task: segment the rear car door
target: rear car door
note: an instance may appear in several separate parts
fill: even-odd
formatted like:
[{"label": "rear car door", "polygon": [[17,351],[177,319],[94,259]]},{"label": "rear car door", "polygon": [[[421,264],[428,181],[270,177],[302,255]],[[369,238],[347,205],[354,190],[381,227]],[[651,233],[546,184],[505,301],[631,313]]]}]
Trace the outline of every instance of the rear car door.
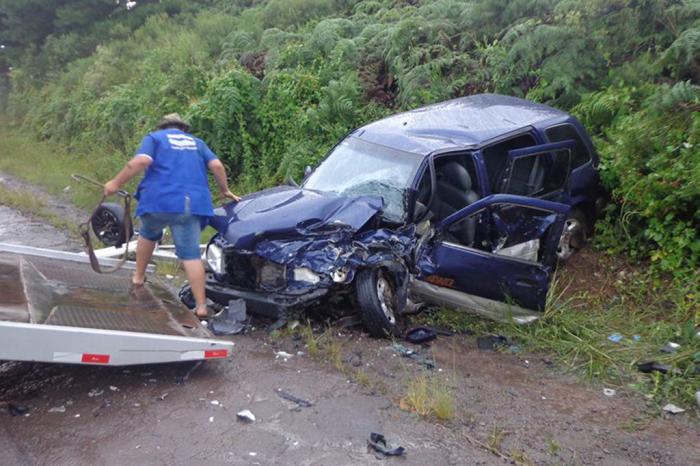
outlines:
[{"label": "rear car door", "polygon": [[[473,311],[493,319],[526,322],[537,318],[544,309],[551,276],[556,262],[556,250],[569,206],[545,200],[505,194],[495,194],[479,200],[444,219],[435,226],[433,237],[425,242],[417,252],[417,274],[412,284],[412,292],[419,299],[438,305]],[[475,225],[476,230],[471,244],[466,244],[450,231],[459,230],[461,222],[469,222]]]},{"label": "rear car door", "polygon": [[515,149],[508,152],[508,158],[498,191],[502,193],[545,199],[570,204],[569,180],[571,172],[571,153],[575,143],[571,139],[560,142],[538,145],[520,149]]}]

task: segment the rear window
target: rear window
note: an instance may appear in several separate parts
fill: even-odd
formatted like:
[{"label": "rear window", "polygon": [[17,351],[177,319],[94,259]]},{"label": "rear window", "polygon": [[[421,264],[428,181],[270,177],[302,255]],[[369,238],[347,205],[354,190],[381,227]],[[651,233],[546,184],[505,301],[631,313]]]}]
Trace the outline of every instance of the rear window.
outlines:
[{"label": "rear window", "polygon": [[569,168],[569,150],[560,150],[546,154],[537,154],[519,157],[514,160],[510,178],[505,193],[510,194],[533,197],[544,195],[564,188],[568,176]]},{"label": "rear window", "polygon": [[572,150],[572,170],[587,163],[592,159],[588,149],[574,126],[569,124],[563,124],[546,129],[545,132],[547,137],[550,142],[556,142],[568,140],[573,140],[575,144]]}]

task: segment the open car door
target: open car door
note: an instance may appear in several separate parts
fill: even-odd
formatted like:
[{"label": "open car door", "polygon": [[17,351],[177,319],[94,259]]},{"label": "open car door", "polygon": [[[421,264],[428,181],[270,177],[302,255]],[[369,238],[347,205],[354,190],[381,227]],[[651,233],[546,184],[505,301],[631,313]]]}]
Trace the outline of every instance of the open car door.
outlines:
[{"label": "open car door", "polygon": [[568,182],[571,170],[571,155],[575,142],[570,140],[560,142],[538,145],[509,151],[507,164],[497,192],[508,194],[552,200],[558,202],[570,202],[570,196],[568,188]]},{"label": "open car door", "polygon": [[[418,274],[412,284],[412,292],[420,299],[438,305],[473,311],[496,320],[513,320],[523,323],[536,319],[544,309],[549,283],[557,260],[556,249],[570,206],[545,200],[504,194],[497,194],[483,198],[445,218],[435,226],[435,235],[418,252],[417,260]],[[458,233],[464,226],[463,221],[475,227],[472,244],[463,244]]]}]

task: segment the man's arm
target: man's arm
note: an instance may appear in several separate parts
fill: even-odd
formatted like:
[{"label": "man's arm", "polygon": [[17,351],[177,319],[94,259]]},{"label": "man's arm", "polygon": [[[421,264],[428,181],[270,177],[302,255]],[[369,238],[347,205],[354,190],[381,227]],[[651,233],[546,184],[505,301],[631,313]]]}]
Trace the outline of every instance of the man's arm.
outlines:
[{"label": "man's arm", "polygon": [[144,155],[137,155],[128,162],[125,166],[116,176],[116,177],[109,181],[104,186],[104,195],[108,196],[117,192],[125,184],[131,179],[141,173],[152,163],[152,159],[148,156]]},{"label": "man's arm", "polygon": [[221,194],[225,197],[231,199],[238,202],[241,198],[237,196],[230,191],[228,187],[226,170],[224,166],[219,159],[211,159],[207,164],[208,169],[211,171],[219,187]]}]

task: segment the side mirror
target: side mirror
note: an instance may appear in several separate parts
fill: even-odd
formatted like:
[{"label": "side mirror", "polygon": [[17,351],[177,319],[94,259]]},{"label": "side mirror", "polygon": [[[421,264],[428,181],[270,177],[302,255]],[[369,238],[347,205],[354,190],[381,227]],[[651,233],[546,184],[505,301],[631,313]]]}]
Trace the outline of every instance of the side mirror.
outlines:
[{"label": "side mirror", "polygon": [[304,176],[307,177],[311,174],[313,170],[312,170],[311,166],[307,165],[305,168],[304,172]]}]

